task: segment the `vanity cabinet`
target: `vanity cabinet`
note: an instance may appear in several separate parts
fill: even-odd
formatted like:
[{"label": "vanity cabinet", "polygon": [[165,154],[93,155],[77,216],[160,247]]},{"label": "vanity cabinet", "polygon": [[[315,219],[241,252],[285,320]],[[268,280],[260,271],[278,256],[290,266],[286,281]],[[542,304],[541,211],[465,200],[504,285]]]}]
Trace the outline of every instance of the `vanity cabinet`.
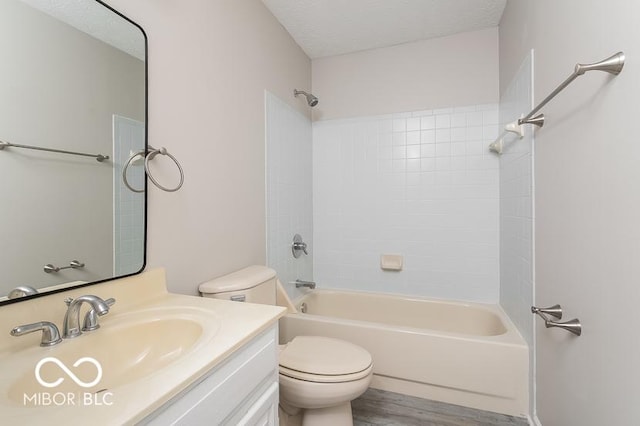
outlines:
[{"label": "vanity cabinet", "polygon": [[224,361],[146,418],[140,423],[153,426],[180,425],[190,426],[199,425],[278,425],[278,370],[277,323],[248,342]]}]

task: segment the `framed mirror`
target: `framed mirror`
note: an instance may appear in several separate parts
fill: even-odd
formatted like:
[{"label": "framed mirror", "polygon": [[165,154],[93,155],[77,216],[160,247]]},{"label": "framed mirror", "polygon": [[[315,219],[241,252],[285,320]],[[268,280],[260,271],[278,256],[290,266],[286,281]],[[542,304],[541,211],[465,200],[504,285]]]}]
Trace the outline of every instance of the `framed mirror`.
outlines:
[{"label": "framed mirror", "polygon": [[133,192],[123,184],[122,172],[129,159],[138,152],[146,152],[147,90],[146,35],[139,26],[102,2],[95,0],[1,0],[0,5],[0,167],[0,252],[0,305],[48,293],[139,273],[145,266],[146,227],[146,182],[142,161],[133,159],[126,170],[129,185],[145,191]]}]

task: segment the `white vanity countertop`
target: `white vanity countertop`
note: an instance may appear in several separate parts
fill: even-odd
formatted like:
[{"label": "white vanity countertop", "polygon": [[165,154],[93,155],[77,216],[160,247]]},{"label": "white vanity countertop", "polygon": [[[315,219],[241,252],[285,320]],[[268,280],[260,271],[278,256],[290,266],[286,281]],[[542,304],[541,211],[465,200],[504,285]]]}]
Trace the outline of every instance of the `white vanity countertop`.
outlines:
[{"label": "white vanity countertop", "polygon": [[[166,293],[164,270],[154,270],[139,275],[6,306],[0,307],[0,322],[7,330],[0,332],[0,424],[46,424],[50,425],[111,424],[116,425],[136,423],[160,407],[219,364],[235,351],[275,323],[286,313],[285,308],[274,306],[234,302]],[[139,318],[153,318],[167,313],[177,318],[190,318],[201,322],[202,334],[198,341],[171,363],[127,383],[126,377],[118,379],[126,384],[106,388],[111,394],[107,400],[111,405],[98,405],[94,400],[86,405],[76,399],[73,404],[38,406],[25,406],[24,401],[18,402],[12,386],[28,373],[35,372],[35,365],[43,358],[56,355],[82,339],[89,345],[100,338],[101,333],[108,333],[109,327],[122,326],[130,315]],[[39,347],[40,333],[19,337],[10,337],[8,331],[16,325],[45,320],[54,322],[62,329],[62,320],[66,308],[62,301],[67,297],[77,297],[84,294],[94,294],[103,298],[115,297],[117,302],[106,316],[100,318],[101,328],[50,348]],[[116,357],[119,347],[113,347],[113,352],[104,356]],[[109,379],[106,368],[102,381],[108,383]],[[42,387],[42,391],[53,394],[55,390]],[[60,368],[58,377],[68,377]],[[85,356],[78,350],[77,359]]]}]

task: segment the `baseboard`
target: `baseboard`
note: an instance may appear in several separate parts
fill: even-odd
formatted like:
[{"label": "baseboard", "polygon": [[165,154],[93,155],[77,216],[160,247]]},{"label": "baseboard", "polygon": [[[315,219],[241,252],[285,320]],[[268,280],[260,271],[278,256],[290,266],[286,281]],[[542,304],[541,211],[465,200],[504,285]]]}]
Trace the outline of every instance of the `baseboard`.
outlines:
[{"label": "baseboard", "polygon": [[534,426],[542,426],[541,422],[540,421],[536,415],[533,415],[533,418],[531,415],[527,415],[527,419],[529,423],[529,425]]}]

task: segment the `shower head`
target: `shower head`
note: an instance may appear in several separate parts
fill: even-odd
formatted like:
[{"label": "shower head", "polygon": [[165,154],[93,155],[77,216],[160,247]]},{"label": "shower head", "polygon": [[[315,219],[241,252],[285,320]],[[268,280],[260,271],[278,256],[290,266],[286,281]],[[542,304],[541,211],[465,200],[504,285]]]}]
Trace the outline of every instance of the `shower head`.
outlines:
[{"label": "shower head", "polygon": [[305,92],[305,91],[294,89],[294,96],[297,96],[296,97],[301,94],[305,96],[307,100],[308,106],[312,107],[316,106],[319,102],[317,97],[310,93]]}]

